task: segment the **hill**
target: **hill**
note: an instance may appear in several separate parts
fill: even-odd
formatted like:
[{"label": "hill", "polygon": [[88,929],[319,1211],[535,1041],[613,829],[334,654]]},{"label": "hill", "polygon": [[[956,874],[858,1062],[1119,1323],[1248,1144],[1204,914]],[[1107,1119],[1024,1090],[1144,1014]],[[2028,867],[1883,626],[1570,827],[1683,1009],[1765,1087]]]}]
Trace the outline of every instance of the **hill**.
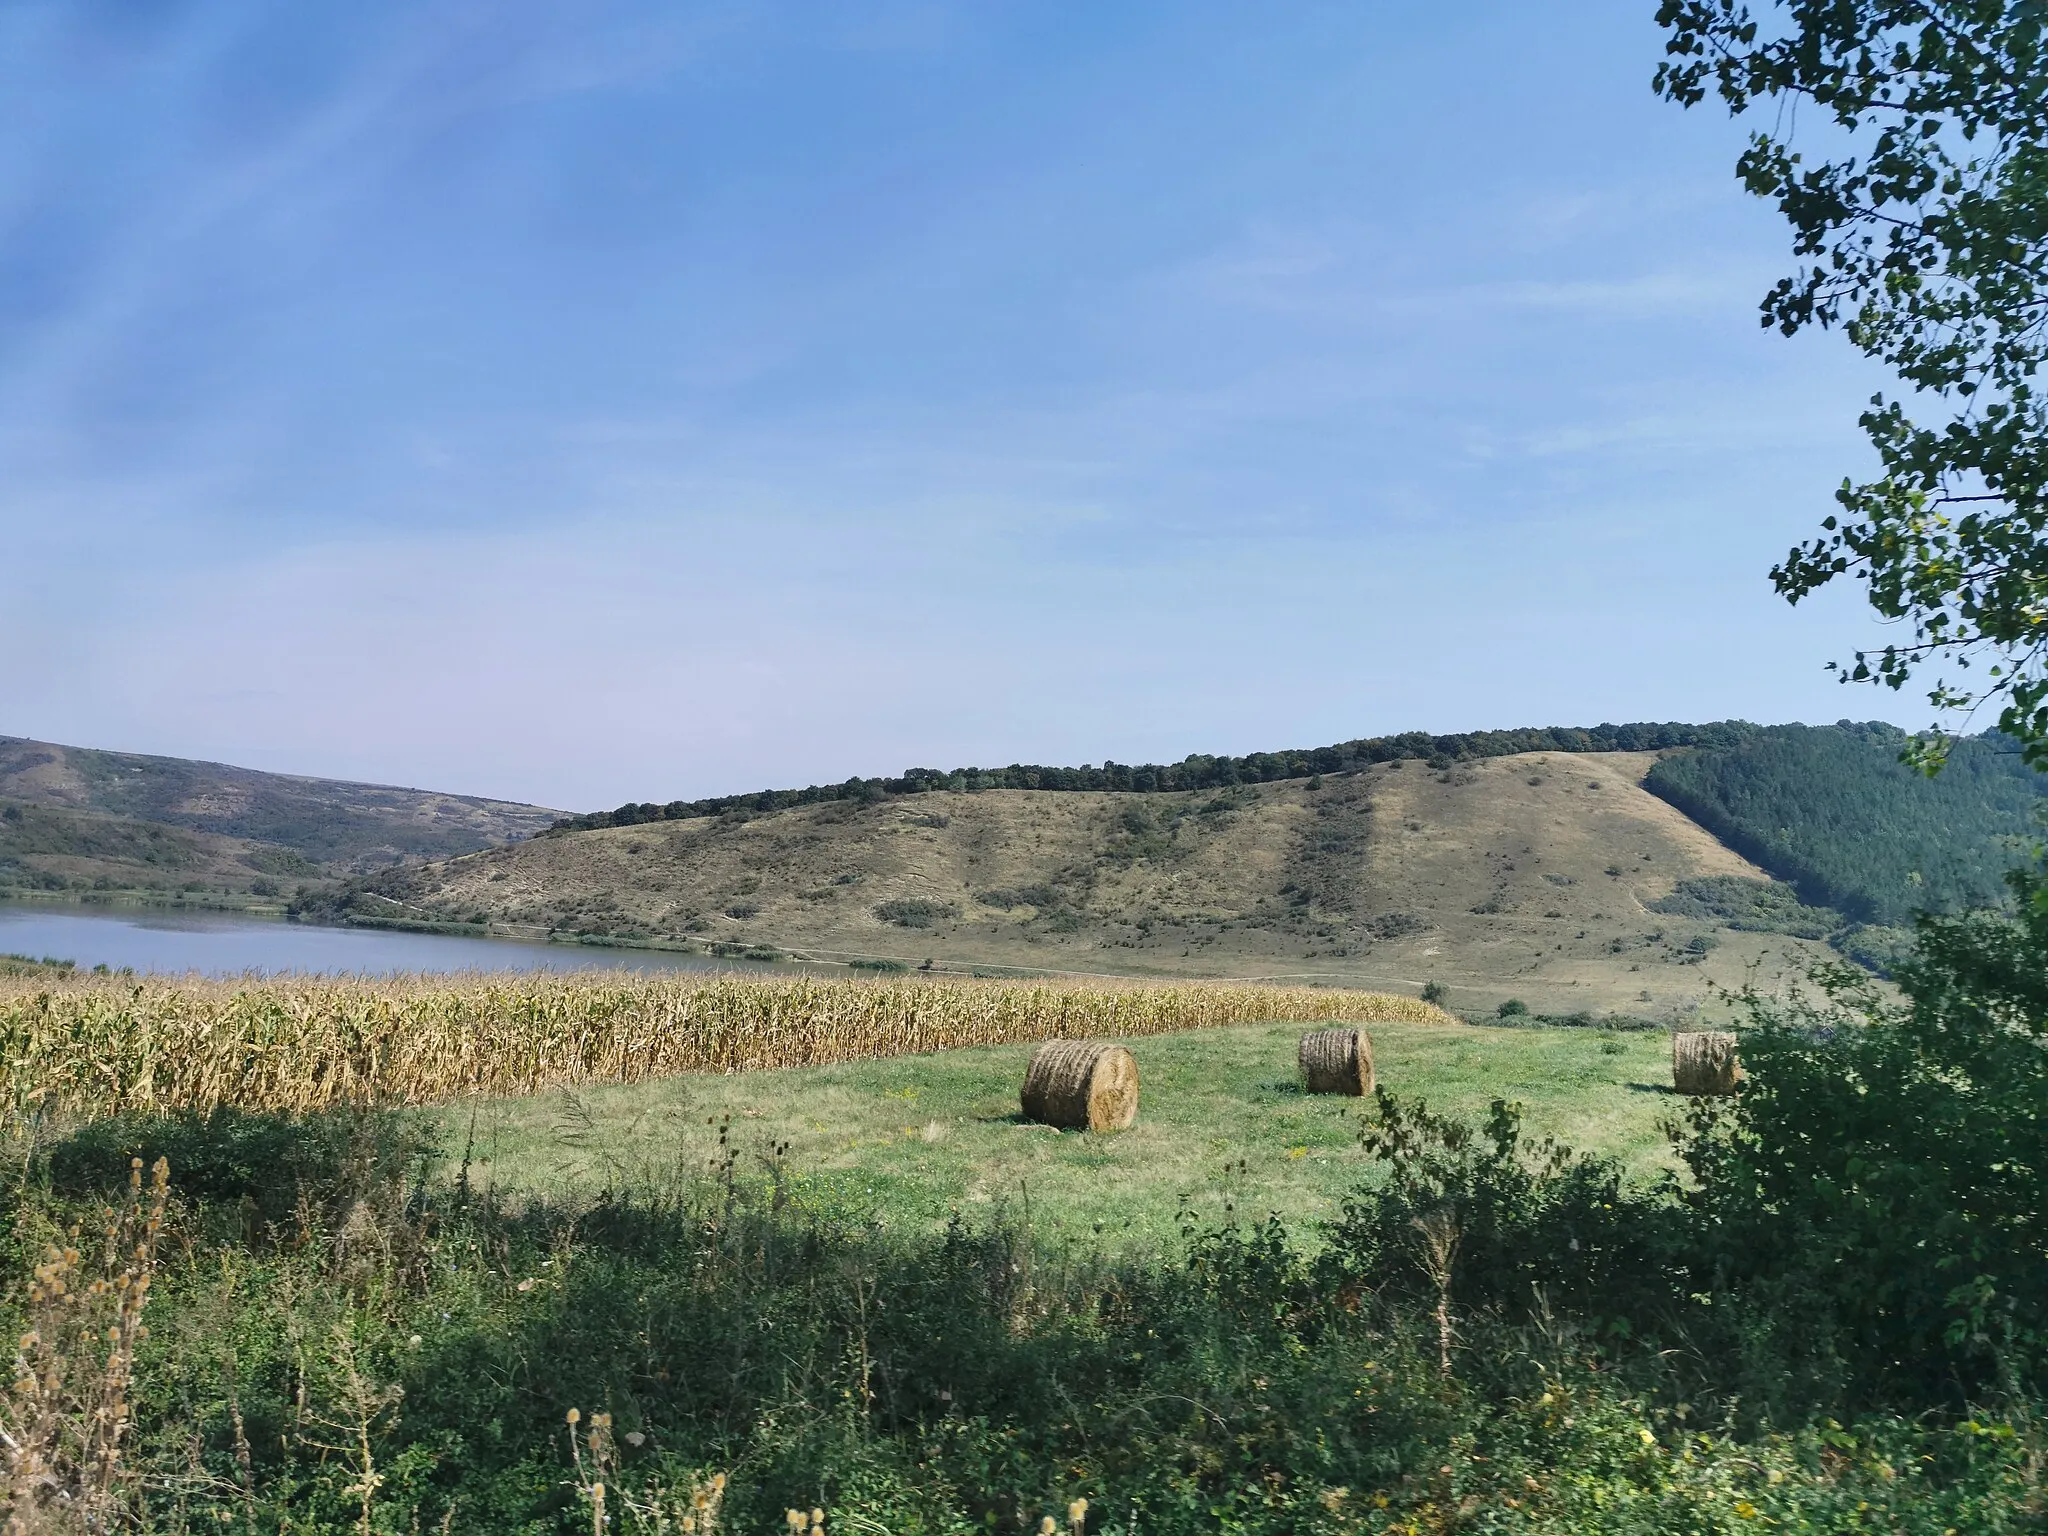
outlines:
[{"label": "hill", "polygon": [[1439,771],[1457,763],[1542,751],[1581,753],[1661,751],[1684,747],[1714,748],[1743,740],[1758,729],[1744,721],[1699,725],[1676,723],[1605,724],[1587,728],[1539,727],[1440,735],[1418,732],[1354,740],[1323,747],[1227,756],[1192,754],[1176,764],[1051,766],[1015,764],[1005,768],[907,769],[900,777],[853,777],[841,783],[663,803],[628,803],[615,809],[564,818],[549,830],[558,833],[716,816],[757,815],[804,805],[872,801],[933,791],[968,792],[1005,789],[1057,792],[1169,793],[1227,788],[1358,770],[1401,761],[1419,761]]},{"label": "hill", "polygon": [[2048,779],[2025,765],[2013,743],[1993,733],[1957,743],[1944,770],[1931,780],[1899,762],[1908,736],[1889,724],[1843,722],[1828,727],[1789,725],[1755,728],[1740,738],[1667,755],[1648,772],[1646,787],[1774,876],[1793,885],[1809,905],[1832,908],[1859,922],[1904,928],[1920,910],[1943,912],[2002,903],[2007,894],[2002,875],[2023,856]]},{"label": "hill", "polygon": [[813,957],[1158,974],[1307,976],[1371,986],[1449,985],[1453,1006],[1488,1009],[1512,995],[1542,1010],[1657,1013],[1687,1006],[1708,976],[1738,985],[1747,967],[1813,948],[1784,934],[1729,932],[1719,919],[1652,912],[1682,881],[1718,878],[1767,885],[1765,874],[1639,786],[1654,752],[1534,752],[1431,767],[1401,759],[1348,772],[1190,791],[939,789],[568,831],[421,867],[391,869],[304,904],[301,915],[338,920],[484,924],[497,931],[587,941],[715,946],[726,953],[765,948]]},{"label": "hill", "polygon": [[71,747],[0,736],[0,886],[53,889],[203,885],[228,890],[362,872],[401,859],[447,857],[536,833],[561,818],[554,810],[476,797],[265,772],[190,760]]},{"label": "hill", "polygon": [[200,891],[274,898],[301,881],[321,878],[322,868],[287,848],[120,817],[7,801],[0,803],[0,893],[10,889],[44,892],[137,891],[160,893]]}]

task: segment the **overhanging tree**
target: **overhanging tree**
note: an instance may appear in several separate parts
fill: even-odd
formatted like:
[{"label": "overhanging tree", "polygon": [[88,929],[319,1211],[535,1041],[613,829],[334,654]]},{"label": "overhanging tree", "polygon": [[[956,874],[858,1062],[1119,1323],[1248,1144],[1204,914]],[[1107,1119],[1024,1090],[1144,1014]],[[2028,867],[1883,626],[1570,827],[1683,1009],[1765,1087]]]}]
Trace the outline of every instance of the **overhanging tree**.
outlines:
[{"label": "overhanging tree", "polygon": [[[1907,388],[1906,398],[1875,397],[1860,419],[1880,461],[1876,479],[1844,482],[1820,536],[1795,548],[1770,574],[1792,603],[1841,576],[1863,581],[1873,608],[1909,631],[1898,643],[1856,656],[1843,675],[1897,689],[1932,667],[1931,703],[1944,712],[1997,706],[1999,726],[2022,742],[2030,762],[2048,768],[2048,411],[2038,381],[2048,339],[2048,0],[1782,0],[1758,14],[1737,0],[1663,0],[1657,16],[1668,37],[1655,89],[1688,108],[1715,94],[1733,114],[1774,105],[1774,126],[1752,135],[1737,171],[1750,192],[1774,200],[1792,226],[1798,267],[1763,299],[1762,322],[1791,335],[1811,326],[1841,329],[1862,352],[1890,366]],[[1945,738],[1931,733],[1922,761],[1937,766]],[[1808,143],[1793,143],[1803,112]]]}]

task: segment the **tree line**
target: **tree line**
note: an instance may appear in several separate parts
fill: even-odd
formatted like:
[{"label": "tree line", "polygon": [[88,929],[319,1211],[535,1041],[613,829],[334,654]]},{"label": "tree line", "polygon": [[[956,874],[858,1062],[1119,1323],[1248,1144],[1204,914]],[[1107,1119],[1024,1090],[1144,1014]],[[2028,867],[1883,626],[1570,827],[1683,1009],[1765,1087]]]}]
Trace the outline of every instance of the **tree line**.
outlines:
[{"label": "tree line", "polygon": [[1438,769],[1457,762],[1541,751],[1589,753],[1735,745],[1762,729],[1746,722],[1729,721],[1700,725],[1673,723],[1604,724],[1584,728],[1544,727],[1437,735],[1421,732],[1360,739],[1325,747],[1254,753],[1242,756],[1192,754],[1176,764],[1050,766],[1014,764],[1004,768],[908,769],[899,777],[851,778],[841,783],[658,803],[628,803],[615,809],[562,818],[540,835],[738,814],[759,815],[799,806],[844,801],[871,803],[892,797],[937,791],[970,792],[999,789],[1149,793],[1197,791],[1347,772],[1387,762],[1416,759]]}]

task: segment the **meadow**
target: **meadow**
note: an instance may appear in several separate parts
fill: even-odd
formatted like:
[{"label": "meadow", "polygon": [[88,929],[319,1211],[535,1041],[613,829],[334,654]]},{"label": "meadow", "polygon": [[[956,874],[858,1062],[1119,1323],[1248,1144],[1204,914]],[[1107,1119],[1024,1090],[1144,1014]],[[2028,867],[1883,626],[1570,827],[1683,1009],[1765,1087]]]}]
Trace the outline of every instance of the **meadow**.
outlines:
[{"label": "meadow", "polygon": [[[754,1171],[770,1167],[810,1204],[873,1211],[912,1230],[937,1230],[956,1215],[1006,1212],[1052,1239],[1071,1235],[1121,1249],[1162,1245],[1185,1219],[1280,1216],[1305,1235],[1375,1170],[1357,1136],[1371,1102],[1301,1092],[1294,1060],[1303,1021],[1271,1020],[1146,1037],[1134,1043],[1142,1082],[1138,1124],[1106,1136],[1058,1131],[1020,1119],[1018,1093],[1032,1045],[981,1047],[808,1068],[675,1078],[454,1104],[439,1112],[441,1143],[455,1159],[467,1148],[472,1180],[564,1199],[661,1184],[697,1174],[732,1153]],[[1661,1032],[1483,1028],[1441,1019],[1371,1024],[1380,1085],[1466,1119],[1482,1120],[1495,1097],[1520,1102],[1529,1132],[1616,1158],[1639,1177],[1670,1166],[1659,1122],[1671,1114],[1669,1037]]]},{"label": "meadow", "polygon": [[[1658,1031],[1472,1026],[1413,1000],[1318,989],[879,980],[491,977],[405,982],[163,982],[44,973],[0,990],[12,1114],[0,1167],[0,1322],[19,1343],[11,1385],[0,1391],[0,1508],[19,1532],[683,1533],[768,1532],[795,1510],[815,1535],[1457,1532],[2040,1531],[2047,1458],[2026,1357],[1865,1326],[1818,1243],[1778,1243],[1783,1216],[1748,1205],[1760,1171],[1725,1159],[1813,1141],[1804,1103],[1756,1097],[1758,1137],[1726,1139],[1669,1092],[1668,1037]],[[1109,1136],[1024,1124],[1016,1095],[1034,1038],[1055,1031],[1128,1039],[1144,1084],[1138,1125]],[[1385,1094],[1372,1100],[1304,1096],[1293,1073],[1301,1029],[1331,1019],[1368,1023]],[[1855,1049],[1855,1034],[1762,1025],[1759,1080],[1794,1085],[1813,1051]]]}]

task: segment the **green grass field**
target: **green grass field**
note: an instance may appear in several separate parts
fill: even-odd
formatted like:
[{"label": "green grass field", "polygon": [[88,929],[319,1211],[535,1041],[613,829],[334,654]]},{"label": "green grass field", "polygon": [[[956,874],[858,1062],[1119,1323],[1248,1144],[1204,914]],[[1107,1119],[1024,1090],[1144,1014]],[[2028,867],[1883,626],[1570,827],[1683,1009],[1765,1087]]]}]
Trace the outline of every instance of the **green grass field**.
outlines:
[{"label": "green grass field", "polygon": [[[1134,1129],[1113,1135],[1062,1133],[1018,1120],[1018,1094],[1031,1046],[990,1047],[810,1069],[677,1079],[451,1107],[442,1113],[452,1154],[473,1140],[471,1177],[512,1191],[587,1192],[608,1184],[647,1189],[720,1161],[722,1127],[745,1170],[760,1174],[777,1155],[800,1197],[825,1205],[873,1210],[886,1222],[936,1226],[956,1210],[982,1215],[1003,1204],[1047,1235],[1101,1233],[1113,1245],[1153,1243],[1173,1232],[1183,1203],[1214,1219],[1229,1201],[1242,1216],[1277,1212],[1295,1225],[1334,1213],[1343,1194],[1368,1174],[1355,1132],[1369,1101],[1307,1096],[1298,1090],[1294,1062],[1300,1024],[1278,1022],[1149,1038],[1132,1043],[1141,1072],[1141,1113]],[[1665,1163],[1659,1120],[1670,1111],[1668,1037],[1661,1033],[1605,1034],[1591,1030],[1379,1025],[1372,1030],[1382,1086],[1477,1121],[1495,1096],[1522,1102],[1527,1133],[1610,1154],[1644,1175]]]}]

